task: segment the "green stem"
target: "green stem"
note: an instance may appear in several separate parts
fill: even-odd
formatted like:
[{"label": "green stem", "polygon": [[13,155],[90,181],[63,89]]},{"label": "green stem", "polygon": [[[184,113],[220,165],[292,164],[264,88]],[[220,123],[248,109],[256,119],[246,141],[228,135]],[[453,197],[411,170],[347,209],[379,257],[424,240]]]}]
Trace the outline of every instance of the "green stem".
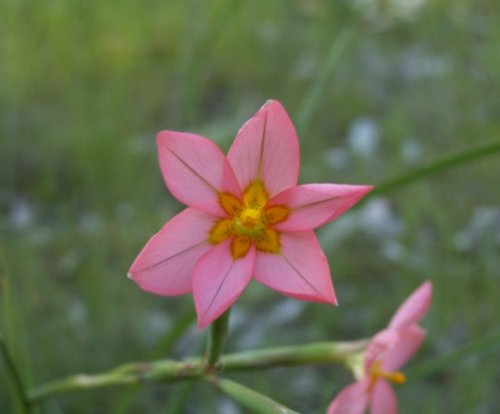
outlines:
[{"label": "green stem", "polygon": [[269,368],[279,366],[289,366],[310,364],[333,363],[343,363],[354,354],[358,353],[363,350],[367,342],[365,339],[360,341],[344,342],[323,342],[307,344],[296,346],[291,346],[254,350],[238,353],[224,355],[219,364],[221,370],[228,371],[237,371]]},{"label": "green stem", "polygon": [[156,361],[149,363],[130,363],[122,365],[112,370],[97,374],[80,374],[71,376],[58,380],[43,384],[30,390],[28,395],[31,400],[37,400],[53,395],[66,393],[74,391],[120,385],[140,384],[149,381],[173,381],[183,379],[191,379],[201,377],[205,372],[204,366],[200,358],[183,361],[164,360]]},{"label": "green stem", "polygon": [[208,370],[211,370],[215,368],[223,351],[226,339],[228,328],[230,312],[230,308],[226,311],[217,319],[210,325],[209,330],[207,346],[206,363]]},{"label": "green stem", "polygon": [[18,399],[21,404],[24,413],[30,414],[33,413],[33,408],[29,399],[28,399],[24,385],[13,358],[9,351],[7,346],[1,333],[0,334],[0,353],[4,362],[6,370],[10,377],[14,386],[14,389]]},{"label": "green stem", "polygon": [[450,155],[409,172],[384,182],[376,186],[374,190],[367,194],[366,198],[371,197],[397,189],[406,185],[422,179],[439,172],[456,167],[462,164],[490,155],[500,152],[500,143],[497,139],[496,141],[481,145],[466,151]]},{"label": "green stem", "polygon": [[[49,396],[87,389],[118,385],[137,384],[149,381],[169,381],[198,379],[207,375],[206,359],[200,358],[190,358],[183,361],[163,360],[146,363],[129,363],[106,372],[90,375],[85,374],[72,376],[41,385],[30,390],[28,394],[31,400],[39,400]],[[365,348],[367,340],[347,342],[327,342],[263,349],[223,355],[216,366],[220,369],[226,371],[238,371],[269,368],[279,366],[328,363],[345,363],[352,355],[360,352]]]}]

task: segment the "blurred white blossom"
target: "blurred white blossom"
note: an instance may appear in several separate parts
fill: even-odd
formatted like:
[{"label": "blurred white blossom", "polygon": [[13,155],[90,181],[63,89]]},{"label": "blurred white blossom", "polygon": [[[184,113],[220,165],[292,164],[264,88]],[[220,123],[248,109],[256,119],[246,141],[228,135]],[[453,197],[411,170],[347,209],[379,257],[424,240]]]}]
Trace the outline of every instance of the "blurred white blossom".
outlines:
[{"label": "blurred white blossom", "polygon": [[33,208],[26,200],[18,198],[13,200],[11,205],[9,217],[12,228],[18,230],[22,230],[28,228],[33,223],[35,218]]},{"label": "blurred white blossom", "polygon": [[454,238],[454,244],[456,249],[460,251],[466,251],[475,247],[483,238],[488,236],[488,234],[498,243],[500,243],[500,209],[495,207],[481,206],[475,209],[470,219],[465,228],[456,234]]},{"label": "blurred white blossom", "polygon": [[349,130],[347,139],[350,150],[357,155],[365,158],[369,158],[375,156],[378,150],[379,142],[379,129],[378,125],[374,119],[367,117],[362,117],[355,120],[352,124]]}]

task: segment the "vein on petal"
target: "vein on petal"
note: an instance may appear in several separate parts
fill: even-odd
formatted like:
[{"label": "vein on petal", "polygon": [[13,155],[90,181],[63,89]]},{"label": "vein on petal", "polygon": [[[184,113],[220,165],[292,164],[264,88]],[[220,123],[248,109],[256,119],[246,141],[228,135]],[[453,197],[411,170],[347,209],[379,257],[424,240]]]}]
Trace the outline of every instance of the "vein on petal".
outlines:
[{"label": "vein on petal", "polygon": [[217,194],[218,191],[214,186],[203,177],[193,168],[188,164],[180,157],[173,151],[170,149],[167,150],[173,155],[188,169],[201,181],[213,191]]},{"label": "vein on petal", "polygon": [[226,272],[219,285],[216,292],[211,301],[209,305],[205,311],[205,313],[208,313],[216,299],[222,287],[232,268],[235,262],[233,261],[232,260],[231,264]]},{"label": "vein on petal", "polygon": [[293,211],[310,207],[320,205],[320,204],[329,202],[334,200],[343,198],[343,196],[335,196],[333,197],[321,200],[307,204],[302,205],[290,208],[291,210],[292,211]]},{"label": "vein on petal", "polygon": [[160,265],[166,262],[171,259],[175,258],[185,253],[206,243],[206,240],[203,241],[187,248],[170,256],[159,261],[146,267],[136,271],[137,272],[134,272],[138,274],[151,269]]},{"label": "vein on petal", "polygon": [[305,277],[296,267],[282,252],[281,255],[292,269],[302,278],[302,280],[316,292],[321,296],[323,296],[323,294],[308,281]]},{"label": "vein on petal", "polygon": [[262,168],[264,151],[265,141],[267,126],[267,111],[265,111],[264,114],[264,122],[262,134],[261,144],[259,154],[259,159],[257,173],[257,179],[261,179],[262,177]]}]

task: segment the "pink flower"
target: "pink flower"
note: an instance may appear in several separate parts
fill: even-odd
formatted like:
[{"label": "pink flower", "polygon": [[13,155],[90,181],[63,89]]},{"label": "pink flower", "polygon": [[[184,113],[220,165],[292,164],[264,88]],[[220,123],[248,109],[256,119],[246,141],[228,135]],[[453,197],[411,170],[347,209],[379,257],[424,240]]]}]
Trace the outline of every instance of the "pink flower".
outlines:
[{"label": "pink flower", "polygon": [[393,390],[389,383],[401,384],[406,381],[405,375],[398,371],[413,355],[420,346],[425,336],[425,332],[417,323],[424,317],[430,306],[432,291],[432,284],[428,280],[414,292],[399,308],[386,329],[378,333],[372,340],[368,346],[364,356],[363,366],[358,376],[358,381],[344,388],[331,403],[326,414],[363,414],[369,405],[371,414],[398,414],[397,401]]},{"label": "pink flower", "polygon": [[241,294],[252,277],[261,283],[285,295],[298,299],[335,304],[336,300],[327,261],[312,230],[337,218],[364,196],[373,187],[367,186],[324,184],[297,185],[299,170],[299,147],[295,128],[281,104],[276,101],[269,101],[240,129],[226,157],[214,143],[204,137],[189,133],[162,130],[157,137],[160,167],[167,187],[174,196],[188,207],[165,224],[163,228],[149,240],[130,268],[129,274],[145,291],[166,296],[193,293],[200,328],[206,327],[232,305]]}]

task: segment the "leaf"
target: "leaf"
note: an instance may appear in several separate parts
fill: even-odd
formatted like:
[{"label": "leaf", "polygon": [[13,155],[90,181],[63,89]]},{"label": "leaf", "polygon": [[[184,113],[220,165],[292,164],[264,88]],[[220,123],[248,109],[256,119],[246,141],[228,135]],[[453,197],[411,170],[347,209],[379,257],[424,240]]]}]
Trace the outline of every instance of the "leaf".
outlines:
[{"label": "leaf", "polygon": [[[500,142],[496,139],[495,141],[477,146],[468,150],[449,155],[432,162],[425,165],[376,185],[375,189],[366,195],[362,202],[371,197],[397,189],[445,170],[451,169],[487,156],[496,154],[500,152]],[[363,204],[358,202],[358,205]]]},{"label": "leaf", "polygon": [[258,414],[298,414],[298,412],[292,410],[264,395],[245,386],[231,380],[214,377],[209,377],[208,380],[214,385],[227,395],[245,407]]}]

